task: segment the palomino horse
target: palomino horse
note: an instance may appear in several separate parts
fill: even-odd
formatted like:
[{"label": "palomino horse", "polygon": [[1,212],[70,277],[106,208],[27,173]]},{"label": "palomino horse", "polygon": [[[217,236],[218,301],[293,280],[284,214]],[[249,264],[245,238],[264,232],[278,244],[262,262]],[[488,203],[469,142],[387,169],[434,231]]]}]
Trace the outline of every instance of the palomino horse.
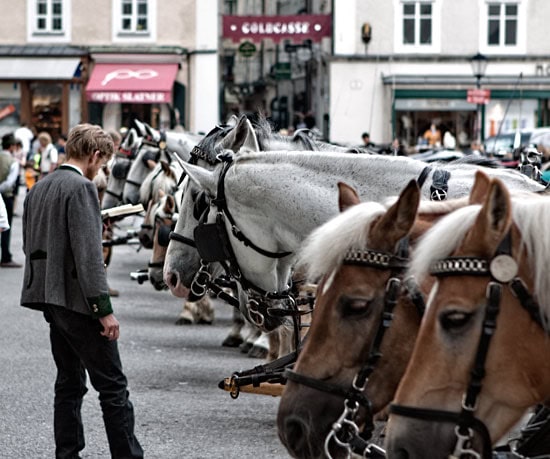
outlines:
[{"label": "palomino horse", "polygon": [[550,256],[550,244],[545,236],[550,229],[550,216],[546,211],[549,205],[548,197],[511,198],[502,181],[494,179],[482,206],[472,206],[461,209],[441,220],[427,233],[414,254],[410,272],[420,280],[430,273],[438,279],[431,291],[427,308],[411,358],[392,405],[387,440],[388,456],[398,458],[491,457],[491,445],[500,439],[522,416],[528,408],[550,399],[550,342],[549,338],[550,280],[545,269]]},{"label": "palomino horse", "polygon": [[[411,181],[391,207],[373,202],[361,203],[354,189],[344,184],[339,183],[339,206],[342,213],[315,230],[306,240],[300,252],[298,266],[306,268],[309,280],[322,280],[317,291],[315,311],[308,337],[292,372],[287,372],[288,381],[279,406],[278,419],[279,436],[293,456],[303,458],[320,457],[324,454],[340,457],[348,449],[341,426],[364,424],[363,435],[367,437],[372,428],[372,415],[382,410],[391,400],[408,361],[423,312],[423,302],[415,301],[403,277],[409,250],[432,223],[446,214],[469,203],[467,198],[437,202],[423,201],[418,211],[420,192],[415,181]],[[484,193],[489,183],[489,177],[479,172],[470,200]]]},{"label": "palomino horse", "polygon": [[[229,242],[235,269],[239,274],[239,282],[251,291],[261,291],[279,294],[288,291],[296,251],[308,233],[337,214],[337,181],[351,182],[358,190],[361,197],[367,200],[380,201],[389,196],[398,194],[409,181],[429,171],[423,193],[425,199],[443,175],[448,177],[446,194],[451,198],[467,195],[472,185],[475,172],[481,167],[463,163],[435,165],[429,170],[424,163],[407,158],[370,155],[355,155],[324,152],[295,151],[291,152],[251,152],[241,148],[239,153],[210,170],[187,164],[182,165],[193,182],[204,191],[213,208],[209,213],[209,223],[219,222],[219,231],[224,233]],[[169,257],[165,266],[165,280],[172,293],[186,295],[192,280],[201,267],[200,260],[195,249],[181,244],[176,264]],[[543,186],[515,171],[500,169],[485,169],[489,175],[502,177],[511,189],[543,190]],[[197,222],[178,219],[177,230],[187,235],[192,235]]]}]

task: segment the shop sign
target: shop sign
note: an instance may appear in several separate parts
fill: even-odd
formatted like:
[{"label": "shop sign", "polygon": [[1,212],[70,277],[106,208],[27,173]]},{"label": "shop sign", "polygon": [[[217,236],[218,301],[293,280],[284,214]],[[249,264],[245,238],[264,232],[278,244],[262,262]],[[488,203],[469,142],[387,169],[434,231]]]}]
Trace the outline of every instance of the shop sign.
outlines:
[{"label": "shop sign", "polygon": [[171,103],[171,97],[170,93],[164,92],[141,92],[123,91],[119,92],[111,91],[106,91],[104,92],[98,91],[88,93],[88,100],[92,102],[107,103],[140,103],[144,104],[161,103]]},{"label": "shop sign", "polygon": [[238,50],[241,55],[245,57],[249,57],[253,56],[256,53],[257,49],[253,42],[248,41],[244,41],[238,48]]},{"label": "shop sign", "polygon": [[16,109],[14,105],[12,104],[10,104],[0,109],[0,120],[8,116],[16,111]]},{"label": "shop sign", "polygon": [[288,62],[281,62],[275,64],[273,69],[274,71],[274,78],[277,80],[287,80],[291,79],[291,64]]},{"label": "shop sign", "polygon": [[256,42],[260,42],[264,39],[268,38],[273,40],[277,43],[284,39],[288,39],[298,42],[309,39],[318,43],[324,37],[331,37],[331,15],[300,15],[278,16],[237,16],[223,15],[223,38],[227,38],[237,42],[244,39]]},{"label": "shop sign", "polygon": [[468,89],[467,94],[467,102],[475,104],[487,104],[490,100],[490,94],[492,92],[488,89]]}]

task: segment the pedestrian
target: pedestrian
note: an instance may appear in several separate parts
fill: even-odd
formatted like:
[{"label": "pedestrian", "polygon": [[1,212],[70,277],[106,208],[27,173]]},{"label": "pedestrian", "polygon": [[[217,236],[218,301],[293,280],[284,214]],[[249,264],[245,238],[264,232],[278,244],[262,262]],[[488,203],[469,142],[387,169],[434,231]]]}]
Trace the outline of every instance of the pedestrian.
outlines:
[{"label": "pedestrian", "polygon": [[10,229],[10,225],[8,221],[8,217],[7,212],[4,201],[1,194],[0,195],[0,233],[2,232]]},{"label": "pedestrian", "polygon": [[[6,208],[8,223],[11,227],[14,211],[14,192],[19,174],[19,163],[13,156],[16,140],[13,134],[7,134],[2,137],[2,150],[0,153],[0,191]],[[7,229],[0,234],[1,249],[0,267],[5,268],[20,268],[22,265],[14,261],[10,251],[11,229]]]},{"label": "pedestrian", "polygon": [[42,132],[38,134],[39,147],[38,148],[38,153],[40,153],[40,179],[44,178],[48,174],[56,169],[58,164],[58,152],[52,143],[52,139],[49,133],[45,132]]},{"label": "pedestrian", "polygon": [[430,147],[440,147],[441,145],[441,132],[434,123],[432,123],[429,128],[425,131],[423,137],[427,142]]},{"label": "pedestrian", "polygon": [[97,172],[113,154],[113,143],[109,135],[98,126],[83,124],[74,127],[69,133],[66,148],[66,163],[36,183],[25,198],[23,219],[23,247],[26,256],[21,305],[42,311],[50,327],[51,351],[58,371],[54,388],[54,431],[57,459],[77,458],[85,445],[81,411],[83,397],[86,392],[86,372],[98,394],[112,458],[143,458],[143,451],[134,433],[134,413],[127,388],[127,379],[123,371],[117,344],[120,332],[119,323],[113,313],[103,261],[101,240],[102,225],[97,190],[92,181]]},{"label": "pedestrian", "polygon": [[362,143],[361,147],[366,148],[371,148],[375,146],[375,145],[370,139],[370,134],[367,132],[363,132],[362,135],[363,145]]},{"label": "pedestrian", "polygon": [[18,161],[19,165],[19,172],[14,189],[14,214],[17,207],[17,198],[19,193],[19,189],[24,180],[24,172],[27,160],[26,155],[23,149],[23,143],[20,139],[16,137],[15,140],[14,148],[12,152],[14,158]]}]

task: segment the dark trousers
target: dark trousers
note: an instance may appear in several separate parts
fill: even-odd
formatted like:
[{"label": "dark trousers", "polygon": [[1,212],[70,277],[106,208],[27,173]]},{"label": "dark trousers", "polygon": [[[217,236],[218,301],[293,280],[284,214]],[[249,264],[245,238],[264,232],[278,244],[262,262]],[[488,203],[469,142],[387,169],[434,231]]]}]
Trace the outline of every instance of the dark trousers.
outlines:
[{"label": "dark trousers", "polygon": [[99,320],[55,306],[46,306],[44,316],[50,324],[50,336],[52,353],[57,367],[57,376],[55,384],[54,417],[54,428],[57,459],[79,458],[78,453],[85,447],[81,410],[83,397],[86,392],[86,370],[92,385],[98,393],[111,454],[112,458],[143,458],[143,451],[134,434],[134,413],[127,389],[127,379],[124,375],[116,341],[109,341],[99,333],[102,329]]},{"label": "dark trousers", "polygon": [[[6,230],[0,233],[1,250],[1,254],[0,263],[6,263],[12,261],[12,255],[9,249],[10,244],[11,232],[11,228],[8,230]],[[14,197],[5,197],[3,194],[3,198],[7,212],[8,222],[11,226],[13,218],[14,204]]]}]

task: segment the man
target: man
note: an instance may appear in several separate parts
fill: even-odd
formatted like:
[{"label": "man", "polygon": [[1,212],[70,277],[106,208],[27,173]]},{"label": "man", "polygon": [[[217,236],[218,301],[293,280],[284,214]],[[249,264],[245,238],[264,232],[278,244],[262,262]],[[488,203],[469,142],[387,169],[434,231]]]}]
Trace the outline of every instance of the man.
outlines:
[{"label": "man", "polygon": [[375,146],[375,144],[374,143],[370,141],[370,135],[367,131],[362,134],[362,138],[363,142],[362,147],[366,148],[370,148]]},{"label": "man", "polygon": [[[2,150],[0,153],[0,193],[4,201],[7,213],[8,222],[11,227],[14,211],[15,189],[19,175],[19,164],[12,154],[16,144],[16,140],[13,134],[7,134],[2,137]],[[0,236],[1,248],[0,267],[5,268],[19,268],[23,266],[13,260],[10,250],[11,230],[7,228]]]},{"label": "man", "polygon": [[93,386],[98,392],[112,458],[143,458],[143,451],[134,434],[134,415],[127,388],[127,379],[123,372],[117,345],[119,334],[119,324],[112,309],[103,262],[101,238],[102,225],[97,190],[92,180],[99,170],[113,154],[113,143],[109,135],[98,126],[83,123],[70,130],[66,146],[66,163],[36,183],[27,195],[24,205],[23,224],[23,248],[26,258],[21,302],[23,306],[43,311],[45,319],[50,325],[51,350],[57,369],[54,406],[54,428],[57,459],[76,458],[85,445],[83,427],[80,413],[83,397],[86,392],[86,370]]}]

